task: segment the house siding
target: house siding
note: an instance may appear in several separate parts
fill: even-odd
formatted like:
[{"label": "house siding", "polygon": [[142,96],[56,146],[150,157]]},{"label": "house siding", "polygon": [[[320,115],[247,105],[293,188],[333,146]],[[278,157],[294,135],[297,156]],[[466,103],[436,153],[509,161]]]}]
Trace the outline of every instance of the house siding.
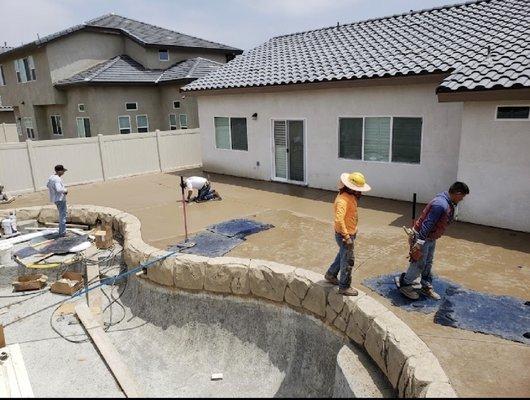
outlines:
[{"label": "house siding", "polygon": [[[436,83],[414,85],[365,87],[295,91],[271,93],[223,94],[198,97],[199,119],[202,134],[203,164],[206,170],[264,180],[270,180],[272,176],[272,152],[271,119],[304,119],[306,132],[306,176],[308,185],[315,188],[336,189],[338,177],[345,171],[363,171],[372,189],[369,195],[404,200],[411,200],[413,193],[418,193],[418,201],[429,201],[434,194],[447,188],[457,178],[462,112],[462,103],[438,103],[435,93]],[[338,118],[348,116],[418,116],[423,118],[421,164],[409,164],[338,159]],[[220,150],[215,147],[214,116],[247,117],[248,151]],[[258,113],[257,121],[251,118],[253,113]]]}]

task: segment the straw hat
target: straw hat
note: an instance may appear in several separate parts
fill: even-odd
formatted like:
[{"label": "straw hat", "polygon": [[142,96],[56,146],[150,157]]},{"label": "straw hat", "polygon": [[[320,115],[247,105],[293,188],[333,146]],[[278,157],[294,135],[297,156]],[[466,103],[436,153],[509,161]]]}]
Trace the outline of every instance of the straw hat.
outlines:
[{"label": "straw hat", "polygon": [[341,176],[339,184],[339,188],[342,188],[344,186],[352,190],[360,192],[366,192],[371,190],[371,188],[366,182],[365,178],[363,174],[359,172],[354,172],[352,173],[345,173],[341,174]]}]

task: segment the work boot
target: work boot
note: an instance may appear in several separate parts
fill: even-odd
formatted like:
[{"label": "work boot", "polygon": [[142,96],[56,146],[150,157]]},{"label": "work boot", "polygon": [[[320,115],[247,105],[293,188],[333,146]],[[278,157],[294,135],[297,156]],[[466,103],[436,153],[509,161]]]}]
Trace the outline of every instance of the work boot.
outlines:
[{"label": "work boot", "polygon": [[338,291],[338,293],[343,295],[346,296],[356,296],[358,295],[358,291],[355,289],[351,287],[347,287],[349,288],[341,289],[341,287]]},{"label": "work boot", "polygon": [[326,273],[324,277],[326,281],[333,284],[334,285],[339,285],[339,283],[338,279],[334,276],[328,273]]},{"label": "work boot", "polygon": [[406,297],[412,300],[416,300],[419,299],[419,295],[412,285],[404,285],[399,288],[400,293]]},{"label": "work boot", "polygon": [[436,293],[432,287],[424,286],[421,289],[421,293],[427,297],[432,299],[435,300],[440,300],[441,298],[441,296],[437,293]]}]

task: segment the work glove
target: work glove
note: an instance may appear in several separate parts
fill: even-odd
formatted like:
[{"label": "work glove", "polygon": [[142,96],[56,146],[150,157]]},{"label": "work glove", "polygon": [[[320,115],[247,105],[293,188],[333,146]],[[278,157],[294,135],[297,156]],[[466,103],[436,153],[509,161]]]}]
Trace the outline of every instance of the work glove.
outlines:
[{"label": "work glove", "polygon": [[422,250],[422,245],[420,245],[417,241],[415,244],[410,247],[409,256],[410,262],[415,262],[420,261],[423,255]]}]

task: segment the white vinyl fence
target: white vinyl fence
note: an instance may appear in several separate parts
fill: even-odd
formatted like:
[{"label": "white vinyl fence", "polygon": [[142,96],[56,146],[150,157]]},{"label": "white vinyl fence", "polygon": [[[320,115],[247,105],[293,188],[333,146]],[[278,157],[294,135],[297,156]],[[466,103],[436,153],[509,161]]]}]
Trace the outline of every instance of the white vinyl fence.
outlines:
[{"label": "white vinyl fence", "polygon": [[4,185],[8,193],[16,194],[44,189],[48,178],[52,173],[55,165],[62,164],[69,170],[64,179],[66,184],[76,184],[103,181],[111,179],[152,172],[162,172],[197,167],[202,164],[200,134],[199,129],[191,129],[124,135],[115,135],[42,141],[28,141],[21,143],[10,143],[0,144],[0,184]]},{"label": "white vinyl fence", "polygon": [[1,123],[0,126],[0,143],[17,142],[19,142],[19,138],[16,124],[11,124]]}]

